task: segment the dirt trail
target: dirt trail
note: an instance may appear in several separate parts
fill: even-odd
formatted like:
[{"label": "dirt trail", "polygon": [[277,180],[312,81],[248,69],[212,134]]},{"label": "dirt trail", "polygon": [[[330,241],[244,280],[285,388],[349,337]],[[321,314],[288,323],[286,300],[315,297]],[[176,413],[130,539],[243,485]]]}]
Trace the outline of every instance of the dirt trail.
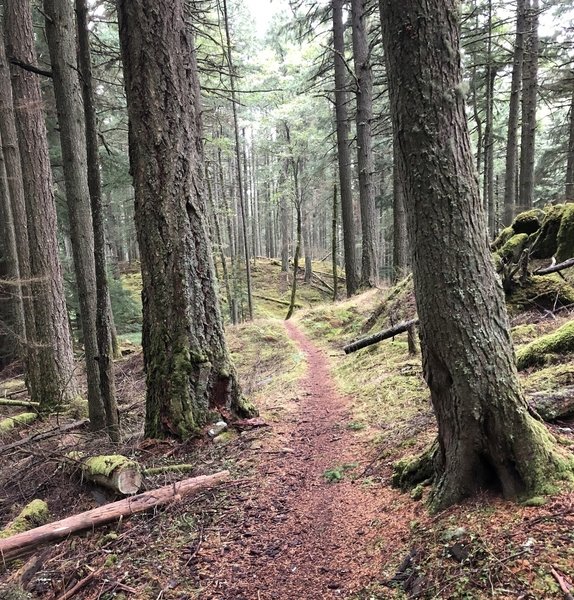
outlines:
[{"label": "dirt trail", "polygon": [[312,344],[295,324],[287,322],[287,332],[305,354],[308,363],[307,374],[301,382],[298,409],[288,422],[273,426],[281,435],[281,443],[293,452],[281,455],[262,455],[257,478],[259,482],[242,504],[239,516],[227,531],[218,533],[223,541],[221,557],[202,570],[202,598],[226,600],[293,600],[347,598],[370,581],[380,579],[380,559],[373,524],[381,519],[383,498],[360,478],[353,483],[348,476],[338,483],[328,483],[323,476],[326,470],[349,463],[359,463],[354,473],[360,475],[368,459],[368,449],[358,436],[346,427],[350,420],[347,400],[336,391],[325,353]]}]

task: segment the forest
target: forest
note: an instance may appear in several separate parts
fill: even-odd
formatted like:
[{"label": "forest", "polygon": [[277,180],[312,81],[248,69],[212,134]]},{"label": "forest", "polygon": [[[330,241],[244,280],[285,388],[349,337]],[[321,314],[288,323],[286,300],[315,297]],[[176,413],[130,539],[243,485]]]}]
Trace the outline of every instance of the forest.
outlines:
[{"label": "forest", "polygon": [[574,579],[574,8],[564,0],[0,0],[0,600],[138,599],[193,600],[573,599]]}]

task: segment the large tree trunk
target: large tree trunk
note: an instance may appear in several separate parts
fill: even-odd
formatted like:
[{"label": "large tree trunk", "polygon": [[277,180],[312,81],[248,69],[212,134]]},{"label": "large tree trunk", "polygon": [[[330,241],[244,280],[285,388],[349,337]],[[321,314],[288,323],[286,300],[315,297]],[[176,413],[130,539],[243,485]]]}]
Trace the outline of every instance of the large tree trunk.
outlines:
[{"label": "large tree trunk", "polygon": [[352,18],[352,34],[354,63],[356,82],[356,101],[357,109],[356,114],[358,169],[359,189],[362,235],[361,287],[372,287],[376,285],[378,277],[378,262],[377,258],[375,197],[373,181],[374,171],[374,164],[372,142],[373,96],[373,80],[367,26],[367,0],[352,0],[351,4]]},{"label": "large tree trunk", "polygon": [[351,162],[348,134],[349,127],[347,116],[346,69],[344,59],[345,46],[344,37],[343,10],[344,0],[332,0],[334,47],[335,106],[336,110],[337,151],[339,170],[340,192],[342,216],[344,257],[346,276],[347,296],[351,296],[357,292],[359,283],[357,273],[357,266],[355,242],[355,230],[352,189]]},{"label": "large tree trunk", "polygon": [[463,76],[460,62],[459,3],[455,0],[402,1],[383,0],[383,39],[388,58],[392,113],[405,175],[405,205],[414,254],[413,269],[420,327],[424,370],[439,428],[439,444],[436,485],[431,505],[439,510],[487,486],[499,487],[507,498],[538,492],[556,467],[555,456],[549,436],[542,426],[530,417],[518,383],[503,293],[496,278],[488,246],[483,211],[479,196],[462,93]]},{"label": "large tree trunk", "polygon": [[538,24],[539,20],[539,0],[526,0],[526,12],[525,21],[526,35],[525,54],[523,68],[522,119],[519,190],[519,196],[518,200],[519,210],[525,210],[533,206],[534,198],[534,178],[537,100],[538,90],[538,66],[539,44]]},{"label": "large tree trunk", "polygon": [[87,376],[89,417],[93,429],[100,430],[105,427],[105,413],[100,388],[96,326],[96,289],[93,228],[87,175],[87,165],[85,127],[80,83],[78,75],[74,13],[72,4],[67,0],[44,0],[44,10],[46,18],[46,31],[51,62],[58,119],[68,215],[76,287],[78,296]]},{"label": "large tree trunk", "polygon": [[513,64],[509,106],[506,152],[505,186],[504,195],[504,226],[510,226],[515,215],[517,166],[518,148],[518,133],[524,52],[525,6],[525,0],[517,0],[517,10],[515,43],[513,57]]},{"label": "large tree trunk", "polygon": [[96,288],[96,327],[99,375],[99,387],[105,414],[106,426],[112,439],[119,438],[119,425],[112,358],[113,350],[113,318],[109,293],[107,269],[104,209],[102,193],[97,125],[94,97],[91,56],[89,37],[87,0],[75,0],[78,35],[78,53],[81,78],[85,125],[87,168],[87,179],[89,191],[94,234],[94,253]]},{"label": "large tree trunk", "polygon": [[573,88],[572,97],[570,108],[569,137],[567,155],[566,182],[565,189],[565,200],[570,202],[574,201],[574,72],[571,75],[571,83]]},{"label": "large tree trunk", "polygon": [[158,0],[153,11],[148,10],[146,0],[119,0],[118,5],[121,44],[130,124],[130,159],[136,194],[135,210],[143,280],[143,346],[147,383],[145,435],[153,437],[171,435],[187,437],[205,423],[210,409],[230,409],[243,414],[251,412],[243,398],[227,349],[216,290],[214,270],[207,230],[205,201],[203,197],[201,131],[198,81],[192,36],[187,25],[184,0]]},{"label": "large tree trunk", "polygon": [[[40,402],[41,410],[49,411],[77,396],[72,349],[64,292],[62,273],[58,252],[56,212],[53,189],[53,183],[43,111],[43,103],[38,75],[14,65],[11,69],[14,105],[16,117],[27,214],[30,261],[31,288],[34,306],[38,376],[33,387],[34,399]],[[8,57],[29,65],[36,65],[36,53],[34,43],[34,34],[30,4],[21,0],[5,0],[4,5],[6,44]]]}]

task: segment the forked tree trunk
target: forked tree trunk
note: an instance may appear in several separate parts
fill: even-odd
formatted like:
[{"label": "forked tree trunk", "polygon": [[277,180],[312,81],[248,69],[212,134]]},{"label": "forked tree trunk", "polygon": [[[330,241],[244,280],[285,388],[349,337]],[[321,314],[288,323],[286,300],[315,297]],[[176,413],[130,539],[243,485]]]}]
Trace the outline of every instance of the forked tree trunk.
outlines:
[{"label": "forked tree trunk", "polygon": [[[40,402],[42,411],[50,411],[63,404],[77,395],[71,339],[65,300],[62,272],[59,258],[57,235],[57,220],[52,177],[39,76],[15,65],[11,67],[13,94],[27,213],[28,234],[30,254],[30,270],[36,334],[37,379],[32,388],[36,400]],[[31,9],[30,3],[19,0],[4,0],[4,10],[7,57],[31,65],[36,65],[36,54]]]},{"label": "forked tree trunk", "polygon": [[205,201],[203,196],[201,131],[198,78],[192,36],[186,21],[185,0],[157,0],[154,10],[149,10],[146,0],[119,0],[118,7],[120,34],[130,125],[130,161],[134,179],[136,220],[143,278],[143,346],[147,383],[145,432],[148,437],[176,436],[187,437],[206,422],[209,410],[225,409],[244,414],[253,414],[242,395],[227,349],[216,291],[214,269],[208,237]]},{"label": "forked tree trunk", "polygon": [[504,195],[504,226],[509,226],[513,221],[515,214],[518,147],[518,129],[519,123],[524,51],[525,5],[525,0],[517,0],[516,26],[515,43],[513,57],[513,64],[509,106],[506,154],[505,186]]},{"label": "forked tree trunk", "polygon": [[425,378],[428,383],[439,430],[438,475],[432,501],[434,509],[443,508],[488,486],[499,487],[507,498],[538,493],[555,473],[558,460],[546,429],[530,417],[518,382],[503,293],[494,273],[474,168],[462,90],[463,77],[460,60],[459,2],[455,0],[401,1],[383,0],[383,39],[388,58],[392,110],[405,176],[405,204],[414,255],[413,267]]},{"label": "forked tree trunk", "polygon": [[53,74],[54,91],[58,118],[65,187],[65,192],[72,248],[75,279],[79,303],[88,388],[88,406],[91,425],[95,431],[103,429],[106,423],[104,406],[100,392],[100,383],[96,326],[96,311],[97,301],[93,227],[87,173],[85,123],[77,62],[75,22],[72,4],[67,0],[44,0],[44,10],[46,18],[46,32]]}]

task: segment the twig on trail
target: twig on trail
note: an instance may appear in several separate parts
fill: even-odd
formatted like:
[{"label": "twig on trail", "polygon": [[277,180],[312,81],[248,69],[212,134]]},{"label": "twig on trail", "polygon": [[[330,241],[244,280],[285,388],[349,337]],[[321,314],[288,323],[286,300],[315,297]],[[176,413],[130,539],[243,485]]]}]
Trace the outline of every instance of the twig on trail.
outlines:
[{"label": "twig on trail", "polygon": [[572,588],[571,586],[561,574],[552,566],[551,568],[551,572],[554,577],[557,581],[561,589],[564,594],[566,600],[574,600],[574,596],[571,592]]},{"label": "twig on trail", "polygon": [[88,575],[81,580],[73,587],[67,592],[58,598],[58,600],[68,600],[89,583],[102,572],[104,567],[100,567],[98,570],[90,572]]}]

